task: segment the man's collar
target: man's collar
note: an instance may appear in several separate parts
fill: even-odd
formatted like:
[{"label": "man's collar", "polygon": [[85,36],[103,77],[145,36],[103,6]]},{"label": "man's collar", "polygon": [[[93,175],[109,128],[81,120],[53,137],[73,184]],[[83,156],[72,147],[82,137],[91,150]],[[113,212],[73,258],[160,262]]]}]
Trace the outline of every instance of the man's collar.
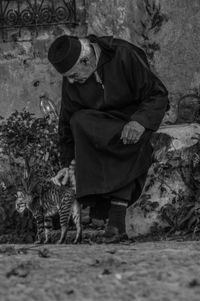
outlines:
[{"label": "man's collar", "polygon": [[[96,59],[96,67],[97,69],[97,67],[101,53],[101,50],[97,43],[91,43],[91,45],[94,51]],[[97,71],[98,70],[95,70],[94,74],[97,82],[101,83],[102,84],[101,78],[100,77]]]},{"label": "man's collar", "polygon": [[101,50],[97,43],[91,43],[91,45],[94,51],[96,59],[96,67],[98,64],[101,53]]}]

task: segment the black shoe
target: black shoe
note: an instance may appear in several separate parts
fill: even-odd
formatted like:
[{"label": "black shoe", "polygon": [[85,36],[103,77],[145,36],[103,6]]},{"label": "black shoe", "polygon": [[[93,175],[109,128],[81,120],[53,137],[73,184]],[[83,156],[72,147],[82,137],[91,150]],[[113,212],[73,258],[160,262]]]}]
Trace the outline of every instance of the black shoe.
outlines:
[{"label": "black shoe", "polygon": [[120,233],[118,228],[113,226],[108,225],[106,228],[102,238],[102,243],[107,243],[105,244],[114,243],[118,243],[124,241],[126,241],[128,238],[127,234],[125,232],[121,233]]}]

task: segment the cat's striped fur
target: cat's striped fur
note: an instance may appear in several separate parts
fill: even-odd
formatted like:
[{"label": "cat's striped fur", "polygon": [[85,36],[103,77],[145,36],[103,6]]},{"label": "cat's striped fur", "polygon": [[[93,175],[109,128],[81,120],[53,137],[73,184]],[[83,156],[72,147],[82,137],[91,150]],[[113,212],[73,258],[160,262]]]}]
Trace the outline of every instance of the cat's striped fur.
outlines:
[{"label": "cat's striped fur", "polygon": [[69,175],[71,187],[61,186],[57,186],[51,181],[46,182],[45,188],[40,191],[39,195],[35,193],[34,189],[30,192],[24,194],[24,197],[27,207],[32,213],[36,220],[37,226],[37,234],[38,238],[36,243],[41,243],[45,233],[45,239],[44,243],[51,243],[52,220],[53,216],[57,213],[59,213],[61,230],[61,235],[58,243],[65,243],[70,218],[72,218],[76,227],[76,237],[74,242],[76,243],[80,242],[82,237],[81,216],[81,207],[79,203],[76,199],[75,190],[75,185],[74,162],[71,163],[69,170]]},{"label": "cat's striped fur", "polygon": [[32,213],[36,220],[37,226],[37,232],[38,238],[37,243],[42,243],[43,232],[45,232],[45,239],[44,243],[50,243],[51,241],[52,221],[52,217],[58,212],[60,217],[61,235],[60,239],[57,243],[61,243],[65,242],[67,232],[70,219],[71,215],[76,226],[77,231],[75,241],[75,243],[80,242],[81,238],[81,217],[80,206],[75,198],[75,194],[73,190],[62,186],[61,187],[57,186],[51,182],[47,191],[43,192],[40,199],[38,197],[34,198],[30,196],[26,198],[27,200],[27,207]]}]

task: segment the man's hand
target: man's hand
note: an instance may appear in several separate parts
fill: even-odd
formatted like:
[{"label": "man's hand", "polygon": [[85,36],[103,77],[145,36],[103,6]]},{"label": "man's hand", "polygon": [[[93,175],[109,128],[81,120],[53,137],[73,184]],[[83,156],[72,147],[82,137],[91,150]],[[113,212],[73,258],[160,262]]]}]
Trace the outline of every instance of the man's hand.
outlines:
[{"label": "man's hand", "polygon": [[67,182],[69,178],[69,168],[66,167],[66,168],[61,169],[57,174],[56,176],[51,178],[51,179],[55,185],[61,186],[62,185],[66,185]]},{"label": "man's hand", "polygon": [[124,144],[133,144],[138,142],[142,134],[144,133],[145,129],[143,126],[136,121],[129,121],[124,127],[122,131],[120,139],[122,139]]}]

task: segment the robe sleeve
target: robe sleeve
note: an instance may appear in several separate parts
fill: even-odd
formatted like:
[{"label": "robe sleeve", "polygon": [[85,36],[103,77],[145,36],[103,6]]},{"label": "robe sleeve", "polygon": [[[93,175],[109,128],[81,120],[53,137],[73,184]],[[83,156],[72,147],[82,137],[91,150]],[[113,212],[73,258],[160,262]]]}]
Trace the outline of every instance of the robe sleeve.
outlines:
[{"label": "robe sleeve", "polygon": [[129,66],[131,66],[131,84],[133,88],[134,99],[138,104],[138,110],[131,115],[131,120],[136,121],[142,125],[147,129],[151,130],[156,131],[159,127],[166,111],[169,107],[168,92],[161,80],[156,77],[142,58],[134,51],[129,53]]},{"label": "robe sleeve", "polygon": [[63,78],[62,89],[62,93],[61,104],[59,120],[58,130],[59,138],[59,144],[60,158],[62,167],[68,167],[74,157],[74,141],[72,133],[70,126],[70,119],[72,114],[70,111],[70,101],[66,86],[67,85],[66,78]]}]

